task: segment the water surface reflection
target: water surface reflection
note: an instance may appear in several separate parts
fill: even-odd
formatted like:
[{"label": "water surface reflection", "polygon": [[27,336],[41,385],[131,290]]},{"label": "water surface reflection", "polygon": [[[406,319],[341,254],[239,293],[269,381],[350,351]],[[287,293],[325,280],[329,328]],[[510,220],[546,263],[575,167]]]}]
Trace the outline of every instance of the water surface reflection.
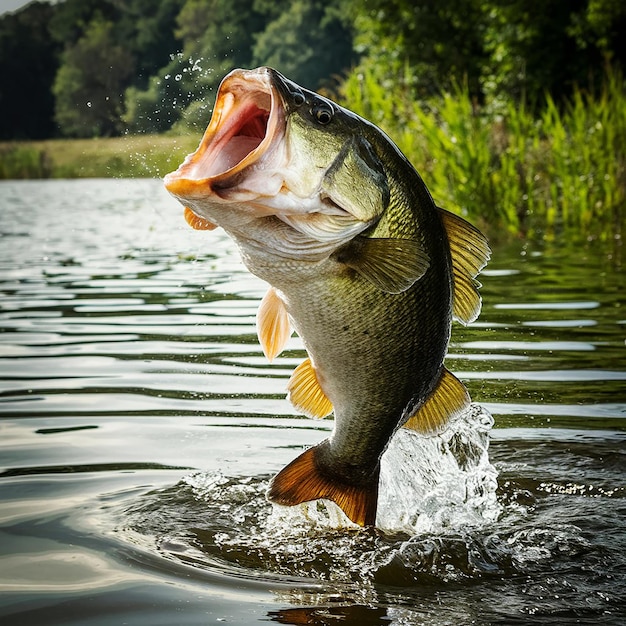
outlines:
[{"label": "water surface reflection", "polygon": [[0,371],[0,615],[18,624],[174,624],[239,623],[334,624],[600,623],[621,624],[626,618],[625,472],[626,362],[623,270],[619,245],[592,242],[584,246],[514,244],[497,247],[482,280],[483,314],[470,328],[455,327],[447,364],[495,419],[488,456],[498,472],[498,516],[472,528],[440,527],[419,533],[339,530],[281,522],[263,496],[268,479],[298,452],[326,436],[332,424],[298,418],[284,397],[286,381],[303,356],[301,342],[293,336],[284,353],[269,366],[257,342],[253,318],[266,286],[243,270],[234,246],[223,234],[192,231],[185,224],[178,206],[154,180],[0,182]]}]

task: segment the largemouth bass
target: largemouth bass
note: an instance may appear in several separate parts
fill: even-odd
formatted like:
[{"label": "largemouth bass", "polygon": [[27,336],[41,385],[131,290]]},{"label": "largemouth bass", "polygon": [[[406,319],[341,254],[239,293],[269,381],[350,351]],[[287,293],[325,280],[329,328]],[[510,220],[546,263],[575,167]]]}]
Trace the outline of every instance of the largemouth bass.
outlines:
[{"label": "largemouth bass", "polygon": [[402,426],[427,434],[442,430],[450,419],[470,405],[467,389],[443,366],[453,317],[466,324],[477,318],[481,305],[475,278],[491,254],[485,237],[465,220],[436,207],[422,179],[402,153],[380,129],[328,99],[296,85],[271,68],[232,71],[220,84],[212,117],[198,149],[164,180],[167,190],[183,204],[188,222],[196,228],[222,227],[238,246],[243,262],[252,273],[271,284],[257,314],[257,329],[262,348],[270,361],[279,354],[295,328],[309,356],[296,368],[287,386],[290,400],[301,413],[320,418],[335,412],[332,436],[304,452],[275,476],[267,493],[270,500],[287,506],[322,498],[332,500],[358,525],[375,525],[380,459],[392,436]]}]

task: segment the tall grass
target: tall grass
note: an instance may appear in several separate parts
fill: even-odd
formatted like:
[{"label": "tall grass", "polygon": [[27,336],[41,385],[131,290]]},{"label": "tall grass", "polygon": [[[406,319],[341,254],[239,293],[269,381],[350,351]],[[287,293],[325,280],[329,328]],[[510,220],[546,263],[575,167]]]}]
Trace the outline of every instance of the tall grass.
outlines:
[{"label": "tall grass", "polygon": [[64,139],[0,144],[0,179],[17,178],[42,178],[159,177],[176,168],[187,154],[195,149],[199,141],[199,136],[141,135],[127,135],[118,138]]},{"label": "tall grass", "polygon": [[0,146],[0,179],[16,179],[39,178],[46,178],[50,176],[51,165],[47,153],[43,150],[28,145],[10,144],[11,143]]},{"label": "tall grass", "polygon": [[523,105],[507,104],[495,113],[489,106],[478,107],[471,99],[467,88],[462,86],[427,102],[412,101],[409,74],[392,83],[379,80],[375,71],[361,68],[348,76],[342,87],[342,104],[382,127],[418,169],[439,204],[479,222],[494,234],[504,229],[513,234],[538,234],[550,238],[563,234],[605,238],[622,235],[626,213],[626,86],[622,75],[610,72],[599,95],[577,89],[570,102],[560,108],[548,96],[541,115],[534,115]]}]

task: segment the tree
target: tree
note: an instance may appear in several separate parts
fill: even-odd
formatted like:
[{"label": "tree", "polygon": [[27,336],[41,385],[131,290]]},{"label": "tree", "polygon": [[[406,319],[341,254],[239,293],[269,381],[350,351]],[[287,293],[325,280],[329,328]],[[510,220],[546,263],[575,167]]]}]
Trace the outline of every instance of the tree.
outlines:
[{"label": "tree", "polygon": [[494,93],[504,95],[505,99],[526,100],[530,105],[543,104],[545,94],[550,93],[557,103],[569,96],[575,85],[587,86],[594,74],[602,73],[602,56],[596,46],[581,45],[574,34],[574,24],[584,18],[588,0],[569,0],[565,2],[558,0],[492,0],[489,13],[490,23],[485,39],[485,46],[489,53],[489,62],[485,68],[485,80],[491,83]]},{"label": "tree", "polygon": [[482,68],[487,56],[483,44],[485,25],[483,0],[367,0],[363,3],[353,0],[352,12],[356,17],[355,49],[364,57],[364,63],[376,65],[382,80],[403,81],[406,76],[405,68],[410,68],[411,86],[418,97],[423,98],[450,88],[455,84],[466,80],[472,94],[482,95],[481,74]]},{"label": "tree", "polygon": [[49,29],[51,36],[59,43],[66,47],[72,46],[84,36],[86,30],[91,22],[97,20],[115,23],[119,20],[119,13],[111,0],[64,0],[54,4],[54,10],[50,18]]},{"label": "tree", "polygon": [[146,89],[129,88],[126,96],[127,112],[124,118],[131,131],[153,132],[166,130],[184,117],[190,125],[203,128],[207,123],[213,99],[212,95],[224,75],[235,67],[247,67],[251,64],[253,37],[254,33],[263,28],[267,19],[254,9],[253,0],[186,0],[176,19],[175,35],[182,45],[180,51],[170,55],[170,61],[151,78]]},{"label": "tree", "polygon": [[48,31],[48,24],[54,10],[53,6],[47,3],[36,2],[30,4],[23,10],[13,14],[8,14],[0,19],[0,64],[2,79],[0,90],[0,139],[39,139],[49,137],[55,133],[56,126],[54,122],[54,101],[51,89],[56,71],[60,46],[53,40]]},{"label": "tree", "polygon": [[181,50],[181,39],[175,34],[176,18],[184,4],[184,0],[136,0],[108,0],[116,9],[119,16],[115,23],[115,38],[117,42],[126,46],[135,58],[135,71],[132,82],[138,88],[144,88],[148,85],[150,77],[154,76],[162,68],[170,62],[170,55]]},{"label": "tree", "polygon": [[76,137],[107,136],[118,134],[122,131],[121,116],[123,109],[123,94],[133,71],[133,59],[127,50],[115,42],[112,34],[115,25],[96,17],[87,27],[83,35],[75,44],[68,47],[62,55],[62,62],[54,82],[53,91],[56,100],[55,117],[63,134]]},{"label": "tree", "polygon": [[283,3],[283,11],[255,36],[256,40],[253,49],[252,65],[269,65],[280,71],[296,82],[311,89],[318,89],[333,76],[338,76],[350,67],[355,58],[352,49],[352,34],[349,21],[342,11],[343,6],[340,1],[328,2],[320,0],[297,0]]},{"label": "tree", "polygon": [[541,105],[547,92],[559,103],[565,101],[577,86],[584,88],[603,79],[606,61],[622,69],[626,61],[626,41],[623,36],[626,25],[626,3],[620,0],[412,0],[352,0],[356,26],[355,44],[365,66],[379,75],[381,82],[407,83],[415,98],[423,99],[442,91],[449,91],[457,84],[466,82],[473,97],[482,102],[487,95],[490,101],[525,101],[530,105]]}]

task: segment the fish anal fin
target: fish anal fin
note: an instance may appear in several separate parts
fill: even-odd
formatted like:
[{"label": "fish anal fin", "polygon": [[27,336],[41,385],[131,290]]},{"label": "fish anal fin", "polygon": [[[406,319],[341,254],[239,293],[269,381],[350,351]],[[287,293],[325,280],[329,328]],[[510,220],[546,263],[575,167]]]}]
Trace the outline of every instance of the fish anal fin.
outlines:
[{"label": "fish anal fin", "polygon": [[257,314],[257,335],[265,356],[270,362],[281,352],[292,333],[292,330],[285,304],[273,287],[270,287],[261,301]]},{"label": "fish anal fin", "polygon": [[453,311],[454,317],[464,324],[470,323],[478,317],[481,307],[481,300],[478,290],[480,284],[474,279],[489,260],[491,252],[487,240],[479,230],[462,218],[439,207],[439,212],[448,237],[452,261],[454,284]]},{"label": "fish anal fin", "polygon": [[310,417],[317,418],[321,418],[325,417],[331,413],[333,409],[333,405],[327,397],[321,387],[311,360],[307,358],[293,372],[287,386],[289,399],[295,408]]},{"label": "fish anal fin", "polygon": [[444,367],[437,385],[425,401],[413,415],[402,426],[424,434],[429,434],[440,432],[449,421],[468,407],[471,401],[469,394],[463,383]]},{"label": "fish anal fin", "polygon": [[361,526],[370,526],[375,525],[378,494],[379,469],[375,471],[370,481],[364,485],[352,485],[342,482],[335,477],[326,475],[320,470],[316,459],[320,449],[326,442],[322,443],[304,452],[279,472],[272,480],[267,495],[269,500],[281,505],[290,506],[319,499],[327,499],[337,504],[351,521]]},{"label": "fish anal fin", "polygon": [[199,216],[194,213],[189,207],[185,207],[184,211],[184,215],[185,219],[190,226],[194,229],[199,230],[212,230],[217,229],[218,225],[205,218]]},{"label": "fish anal fin", "polygon": [[350,243],[340,249],[336,254],[336,260],[353,269],[373,285],[384,292],[395,294],[403,292],[408,289],[425,274],[429,266],[429,257],[419,241],[407,239],[355,237]]}]

